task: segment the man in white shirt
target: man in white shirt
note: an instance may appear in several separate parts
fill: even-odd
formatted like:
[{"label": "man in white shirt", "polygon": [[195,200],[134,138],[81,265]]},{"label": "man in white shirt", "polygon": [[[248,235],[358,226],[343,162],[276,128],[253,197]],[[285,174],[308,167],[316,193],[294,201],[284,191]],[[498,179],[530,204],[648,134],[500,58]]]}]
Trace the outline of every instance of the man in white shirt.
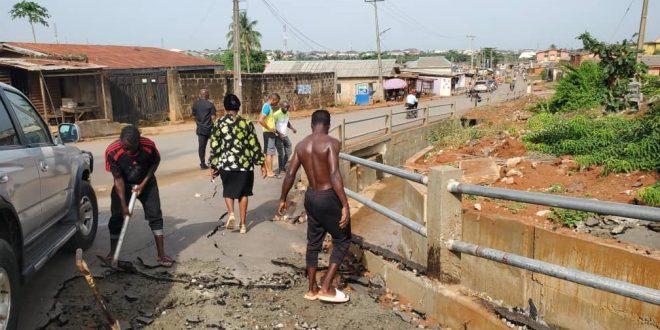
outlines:
[{"label": "man in white shirt", "polygon": [[411,90],[409,94],[407,95],[406,100],[406,104],[407,104],[409,108],[417,108],[418,101],[415,94],[416,92],[415,90]]},{"label": "man in white shirt", "polygon": [[283,101],[281,104],[281,108],[273,114],[277,133],[277,137],[275,140],[278,156],[278,164],[279,170],[277,174],[282,174],[286,172],[286,168],[285,167],[292,153],[292,145],[287,133],[287,129],[291,129],[294,134],[298,131],[290,124],[288,112],[290,108],[290,105],[288,101]]}]

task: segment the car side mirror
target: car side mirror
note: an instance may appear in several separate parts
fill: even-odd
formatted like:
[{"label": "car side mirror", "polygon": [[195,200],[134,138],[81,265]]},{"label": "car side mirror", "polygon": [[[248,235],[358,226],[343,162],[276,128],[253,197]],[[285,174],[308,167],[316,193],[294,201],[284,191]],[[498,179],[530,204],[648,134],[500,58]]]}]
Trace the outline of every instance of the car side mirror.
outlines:
[{"label": "car side mirror", "polygon": [[63,123],[58,126],[58,133],[60,140],[64,143],[78,142],[80,139],[79,130],[80,132],[79,126],[75,124]]}]

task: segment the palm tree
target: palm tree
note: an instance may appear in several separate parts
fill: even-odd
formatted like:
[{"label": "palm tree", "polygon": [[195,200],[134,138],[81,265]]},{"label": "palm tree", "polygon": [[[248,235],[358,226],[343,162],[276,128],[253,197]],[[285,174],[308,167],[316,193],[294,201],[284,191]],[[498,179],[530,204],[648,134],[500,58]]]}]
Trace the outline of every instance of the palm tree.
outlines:
[{"label": "palm tree", "polygon": [[32,28],[33,40],[36,44],[36,36],[34,27],[35,23],[40,24],[46,26],[50,26],[46,20],[46,19],[50,17],[46,8],[41,6],[35,2],[22,0],[21,2],[15,4],[12,9],[9,13],[12,19],[23,18],[27,18]]},{"label": "palm tree", "polygon": [[[261,46],[260,43],[261,33],[255,30],[258,20],[251,21],[248,17],[246,12],[241,12],[239,16],[239,32],[240,46],[242,50],[246,55],[248,74],[250,71],[250,60],[251,50],[259,50]],[[234,35],[233,24],[230,24],[228,33],[227,34],[227,41],[228,39],[227,47],[231,49],[234,44]]]}]

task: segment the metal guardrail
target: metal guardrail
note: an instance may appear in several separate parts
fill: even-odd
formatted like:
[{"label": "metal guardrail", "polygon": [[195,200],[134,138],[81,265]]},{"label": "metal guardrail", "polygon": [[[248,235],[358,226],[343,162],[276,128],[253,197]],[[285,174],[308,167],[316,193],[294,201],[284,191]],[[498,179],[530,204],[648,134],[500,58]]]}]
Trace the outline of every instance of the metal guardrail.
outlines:
[{"label": "metal guardrail", "polygon": [[421,235],[427,238],[427,228],[423,225],[418,223],[411,219],[399,214],[392,210],[362,196],[357,193],[345,188],[345,192],[347,196],[365,205],[389,218],[394,221]]},{"label": "metal guardrail", "polygon": [[358,157],[354,156],[344,153],[340,153],[339,158],[358,164],[366,166],[386,173],[391,174],[409,181],[416,182],[427,186],[428,181],[428,177],[424,175],[419,174],[410,172],[405,170],[368,160]]},{"label": "metal guardrail", "polygon": [[660,209],[655,207],[651,207],[596,200],[565,196],[554,195],[545,193],[531,192],[467,184],[454,181],[448,184],[447,190],[453,193],[463,193],[480,196],[520,202],[557,207],[567,209],[632,218],[651,221],[660,222]]},{"label": "metal guardrail", "polygon": [[[525,257],[456,240],[449,239],[441,241],[450,251],[467,254],[572,282],[660,306],[660,290],[653,289],[614,279]],[[547,194],[478,186],[451,181],[447,186],[447,190],[452,193],[463,193],[501,199],[561,207],[563,208],[640,218],[647,220],[656,221],[660,215],[660,209],[626,204],[591,200]],[[427,237],[426,227],[377,203],[369,200],[350,190],[345,190],[348,196],[421,235]],[[350,155],[339,153],[341,159],[365,166],[415,182],[428,185],[428,177]]]},{"label": "metal guardrail", "polygon": [[587,286],[593,288],[602,290],[646,302],[656,305],[660,305],[660,290],[653,289],[581,271],[549,263],[479,246],[461,241],[449,240],[446,244],[451,251],[468,254],[473,256],[524,269]]}]

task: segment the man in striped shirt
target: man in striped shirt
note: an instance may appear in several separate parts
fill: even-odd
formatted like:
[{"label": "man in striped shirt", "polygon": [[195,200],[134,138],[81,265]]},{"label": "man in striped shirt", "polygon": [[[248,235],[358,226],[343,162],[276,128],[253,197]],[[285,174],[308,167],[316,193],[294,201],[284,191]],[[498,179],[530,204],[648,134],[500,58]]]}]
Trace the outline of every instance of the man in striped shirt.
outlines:
[{"label": "man in striped shirt", "polygon": [[110,233],[111,248],[109,257],[114,255],[125,216],[129,214],[128,199],[132,192],[137,192],[138,200],[142,203],[145,215],[154,236],[158,255],[157,260],[162,266],[168,267],[172,266],[173,261],[171,257],[167,256],[164,251],[163,222],[159,193],[157,182],[154,174],[160,164],[160,155],[154,142],[147,138],[141,137],[138,128],[131,125],[123,128],[118,140],[109,145],[105,153],[106,170],[112,173],[114,180],[114,184],[111,195],[111,217],[108,225]]}]

